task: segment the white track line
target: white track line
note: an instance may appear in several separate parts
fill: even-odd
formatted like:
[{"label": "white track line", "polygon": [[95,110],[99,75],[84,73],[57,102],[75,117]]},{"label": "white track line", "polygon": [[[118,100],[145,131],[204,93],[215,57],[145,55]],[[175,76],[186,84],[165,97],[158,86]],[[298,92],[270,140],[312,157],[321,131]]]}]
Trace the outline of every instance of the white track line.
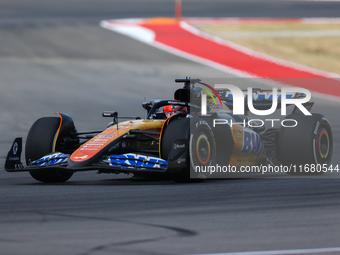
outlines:
[{"label": "white track line", "polygon": [[303,2],[340,2],[340,0],[290,0],[288,1]]},{"label": "white track line", "polygon": [[[133,26],[128,26],[122,27],[111,25],[109,21],[104,21],[100,22],[100,26],[109,30],[120,33],[152,46],[154,47],[173,54],[180,57],[185,58],[203,65],[209,66],[218,70],[235,75],[236,76],[246,78],[257,78],[257,76],[252,75],[248,73],[235,69],[226,66],[197,56],[192,54],[187,53],[172,47],[154,41],[151,35],[152,31],[143,27],[144,32],[143,36],[140,30],[140,32],[136,34],[137,28]],[[148,34],[150,36],[144,36]]]},{"label": "white track line", "polygon": [[340,252],[340,247],[335,247],[331,248],[326,248],[306,249],[287,250],[283,250],[263,251],[245,252],[241,252],[221,253],[199,254],[200,255],[280,255],[299,254],[322,254],[327,255],[324,253],[335,253],[335,251],[338,255]]},{"label": "white track line", "polygon": [[323,24],[327,23],[334,24],[339,24],[340,22],[340,18],[302,18],[300,19],[302,23],[313,24],[320,24],[318,23]]}]

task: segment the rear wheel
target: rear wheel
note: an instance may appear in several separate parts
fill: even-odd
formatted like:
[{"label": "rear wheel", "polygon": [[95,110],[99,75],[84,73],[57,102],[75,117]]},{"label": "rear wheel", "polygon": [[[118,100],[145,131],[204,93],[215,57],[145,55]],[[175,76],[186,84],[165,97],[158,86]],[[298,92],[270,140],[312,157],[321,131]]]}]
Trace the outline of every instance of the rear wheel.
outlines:
[{"label": "rear wheel", "polygon": [[[29,165],[33,161],[38,159],[50,153],[57,151],[63,152],[59,150],[55,142],[57,135],[58,130],[60,123],[60,117],[45,117],[39,119],[34,123],[29,131],[26,142],[25,153],[26,160],[26,164]],[[64,182],[71,178],[74,172],[68,172],[59,170],[47,169],[43,169],[45,170],[30,171],[31,176],[36,180],[43,182]]]},{"label": "rear wheel", "polygon": [[[306,116],[302,114],[293,114],[286,117],[286,119],[294,119],[298,126],[292,127],[281,127],[279,132],[278,149],[278,157],[280,162],[284,165],[296,165],[295,169],[291,168],[290,174],[323,174],[322,166],[328,166],[331,161],[333,149],[333,139],[331,127],[327,119],[322,114],[314,114],[311,116]],[[284,125],[295,125],[294,121],[287,120]]]}]

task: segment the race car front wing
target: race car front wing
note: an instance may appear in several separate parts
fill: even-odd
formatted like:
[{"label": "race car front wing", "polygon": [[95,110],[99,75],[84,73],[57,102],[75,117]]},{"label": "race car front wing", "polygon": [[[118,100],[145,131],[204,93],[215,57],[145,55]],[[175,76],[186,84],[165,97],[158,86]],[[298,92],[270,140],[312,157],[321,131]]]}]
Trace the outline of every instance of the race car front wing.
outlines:
[{"label": "race car front wing", "polygon": [[[16,138],[7,156],[5,166],[5,171],[10,172],[37,171],[45,170],[46,171],[59,169],[59,170],[75,172],[80,171],[96,170],[109,173],[114,172],[123,172],[127,173],[146,172],[174,173],[178,172],[188,165],[186,146],[179,146],[173,147],[168,156],[168,161],[157,157],[133,153],[127,153],[119,155],[104,155],[97,161],[87,166],[75,167],[71,167],[68,165],[70,154],[66,154],[59,152],[52,153],[44,156],[41,158],[31,162],[30,162],[26,168],[21,162],[22,142],[22,138]],[[186,142],[182,139],[174,142],[176,144]]]}]

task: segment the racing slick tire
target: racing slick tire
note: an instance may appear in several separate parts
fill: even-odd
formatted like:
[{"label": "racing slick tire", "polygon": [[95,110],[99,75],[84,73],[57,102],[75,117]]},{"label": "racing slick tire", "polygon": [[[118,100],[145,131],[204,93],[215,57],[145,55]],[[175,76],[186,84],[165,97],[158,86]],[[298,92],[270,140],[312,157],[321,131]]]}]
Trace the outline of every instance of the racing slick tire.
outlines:
[{"label": "racing slick tire", "polygon": [[[54,148],[54,141],[61,121],[59,117],[45,117],[37,120],[32,126],[29,131],[26,142],[25,150],[26,164],[29,165],[29,163],[42,157],[52,152],[58,151],[58,148]],[[57,170],[49,169],[45,169],[40,171],[30,171],[31,176],[36,180],[42,182],[64,182],[71,178],[74,172],[69,172]]]},{"label": "racing slick tire", "polygon": [[189,142],[186,144],[187,152],[187,167],[178,173],[172,175],[172,179],[176,182],[200,182],[209,176],[205,173],[195,172],[195,166],[199,164],[205,166],[212,165],[216,160],[216,146],[212,130],[211,129],[207,122],[202,119],[197,119],[195,120],[187,118],[179,118],[171,121],[164,131],[161,141],[161,153],[164,160],[170,152],[175,140],[180,139],[185,139]]},{"label": "racing slick tire", "polygon": [[[167,161],[170,153],[174,144],[175,140],[180,139],[184,139],[188,141],[190,134],[190,120],[187,118],[179,118],[175,117],[169,120],[169,124],[164,128],[161,139],[161,157]],[[171,175],[170,178],[177,182],[190,182],[190,174],[187,167],[179,172]],[[189,158],[187,156],[186,160],[187,166],[189,166],[188,162]],[[188,144],[185,144],[185,147],[188,148]]]},{"label": "racing slick tire", "polygon": [[[289,174],[296,175],[312,175],[323,174],[322,167],[330,165],[333,149],[333,136],[330,124],[324,116],[320,114],[312,114],[312,116],[306,116],[302,114],[292,114],[284,118],[287,120],[285,125],[293,126],[297,123],[296,127],[281,127],[279,131],[278,143],[277,146],[278,158],[282,165],[291,166]],[[288,119],[294,119],[297,122],[291,121]]]},{"label": "racing slick tire", "polygon": [[216,166],[216,144],[213,132],[209,124],[203,119],[195,119],[191,121],[190,130],[189,151],[190,161],[190,178],[193,178],[197,180],[203,180],[209,177],[210,173],[209,166]]}]

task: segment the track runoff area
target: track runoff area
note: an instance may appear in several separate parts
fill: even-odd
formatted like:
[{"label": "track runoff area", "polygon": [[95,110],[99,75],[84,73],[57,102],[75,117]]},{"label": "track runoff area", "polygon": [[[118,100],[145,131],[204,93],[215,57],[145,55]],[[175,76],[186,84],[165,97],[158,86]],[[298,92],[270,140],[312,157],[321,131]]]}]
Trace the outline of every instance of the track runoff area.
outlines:
[{"label": "track runoff area", "polygon": [[[234,75],[239,77],[252,78],[269,78],[283,85],[305,88],[312,92],[316,96],[331,98],[338,100],[340,96],[340,76],[336,74],[315,69],[299,64],[272,57],[246,48],[237,44],[203,32],[197,29],[194,25],[205,24],[216,24],[259,23],[285,22],[290,23],[302,23],[327,21],[327,19],[241,19],[233,18],[229,19],[219,18],[212,19],[208,18],[197,19],[197,18],[174,19],[170,18],[153,18],[149,19],[134,19],[106,20],[102,21],[100,25],[104,28],[120,33],[157,48],[171,53]],[[329,22],[336,22],[340,23],[339,19],[329,19]],[[306,78],[304,79],[291,79],[293,78]],[[308,79],[308,84],[305,79]]]},{"label": "track runoff area", "polygon": [[[284,86],[292,86],[306,88],[315,95],[330,99],[336,100],[340,100],[340,76],[336,74],[318,70],[299,64],[287,61],[253,51],[237,44],[203,32],[197,29],[194,25],[201,24],[216,24],[221,23],[226,24],[262,22],[263,23],[282,22],[297,23],[320,22],[336,22],[340,23],[340,19],[244,19],[232,18],[228,19],[222,18],[205,18],[201,19],[195,18],[188,18],[182,19],[180,16],[180,10],[177,9],[177,19],[167,18],[135,19],[103,20],[100,24],[102,27],[127,36],[144,43],[176,55],[217,69],[225,72],[233,74],[238,77],[253,78],[268,78],[279,83]],[[264,254],[268,255],[281,254],[340,254],[340,247],[334,247],[332,248],[265,251],[250,252],[220,253],[215,255],[237,255]],[[292,77],[297,78],[306,78],[310,81],[314,80],[317,82],[308,82],[307,84],[305,79],[291,79]]]}]

